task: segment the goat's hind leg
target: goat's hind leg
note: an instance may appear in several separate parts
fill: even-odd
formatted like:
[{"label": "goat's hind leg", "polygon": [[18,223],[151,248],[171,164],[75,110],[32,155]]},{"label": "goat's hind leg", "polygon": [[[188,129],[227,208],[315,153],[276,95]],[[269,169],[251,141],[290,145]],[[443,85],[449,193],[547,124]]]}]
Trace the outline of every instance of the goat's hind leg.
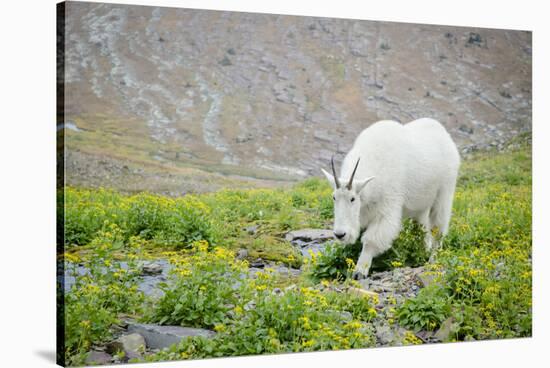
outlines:
[{"label": "goat's hind leg", "polygon": [[440,191],[436,200],[430,211],[430,220],[433,228],[437,230],[437,234],[434,243],[434,247],[432,247],[430,258],[430,262],[434,262],[435,255],[442,241],[443,237],[447,235],[452,211],[452,206],[454,194],[454,184],[445,190]]},{"label": "goat's hind leg", "polygon": [[422,227],[425,233],[424,244],[426,251],[430,253],[437,248],[437,240],[433,238],[432,231],[432,225],[430,217],[430,209],[424,211],[419,215],[414,218]]}]

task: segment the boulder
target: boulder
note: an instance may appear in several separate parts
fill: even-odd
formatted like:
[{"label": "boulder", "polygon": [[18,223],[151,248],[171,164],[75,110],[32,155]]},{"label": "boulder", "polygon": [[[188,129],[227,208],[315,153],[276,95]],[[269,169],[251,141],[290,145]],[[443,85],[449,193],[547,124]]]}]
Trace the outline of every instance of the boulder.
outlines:
[{"label": "boulder", "polygon": [[303,241],[321,241],[319,242],[330,240],[334,238],[332,230],[320,229],[302,229],[298,230],[292,231],[286,234],[285,239],[288,241],[302,240]]},{"label": "boulder", "polygon": [[[122,351],[125,353],[125,358],[128,359],[139,358],[144,353],[146,346],[146,342],[144,338],[141,334],[137,333],[131,333],[127,335],[124,335],[113,341],[107,345],[107,351],[112,354],[116,354],[117,352]],[[132,332],[129,328],[129,332]]]},{"label": "boulder", "polygon": [[85,362],[86,365],[103,365],[111,363],[112,359],[111,355],[101,351],[90,351],[87,355]]},{"label": "boulder", "polygon": [[144,324],[130,323],[128,326],[128,332],[138,333],[144,337],[148,347],[152,349],[162,349],[178,343],[183,339],[187,337],[194,336],[213,337],[216,333],[209,330],[197,328],[192,328],[177,326],[165,326],[150,324]]}]

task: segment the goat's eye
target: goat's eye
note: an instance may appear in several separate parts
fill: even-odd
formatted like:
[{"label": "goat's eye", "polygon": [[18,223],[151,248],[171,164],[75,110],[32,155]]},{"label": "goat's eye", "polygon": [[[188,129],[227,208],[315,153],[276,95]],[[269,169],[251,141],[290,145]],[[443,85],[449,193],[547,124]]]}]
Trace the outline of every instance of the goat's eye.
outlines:
[{"label": "goat's eye", "polygon": [[335,196],[333,194],[333,200],[335,200]]},{"label": "goat's eye", "polygon": [[349,200],[352,202],[356,201],[355,200],[355,197],[353,197]]}]

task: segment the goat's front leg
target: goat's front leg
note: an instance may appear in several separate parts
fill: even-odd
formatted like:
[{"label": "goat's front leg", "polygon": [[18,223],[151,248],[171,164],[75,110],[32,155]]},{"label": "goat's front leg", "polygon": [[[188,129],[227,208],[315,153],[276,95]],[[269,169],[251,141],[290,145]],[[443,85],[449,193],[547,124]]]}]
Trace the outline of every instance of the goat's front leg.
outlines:
[{"label": "goat's front leg", "polygon": [[374,256],[372,251],[372,247],[368,247],[367,243],[365,243],[364,236],[362,238],[363,247],[357,263],[354,271],[352,277],[355,280],[359,280],[367,278],[370,267],[372,263],[372,260]]},{"label": "goat's front leg", "polygon": [[401,219],[398,215],[393,218],[387,218],[369,225],[369,226],[361,238],[363,247],[354,271],[352,277],[353,279],[358,280],[367,278],[372,262],[373,258],[383,253],[391,247],[393,242],[397,237],[401,228]]}]

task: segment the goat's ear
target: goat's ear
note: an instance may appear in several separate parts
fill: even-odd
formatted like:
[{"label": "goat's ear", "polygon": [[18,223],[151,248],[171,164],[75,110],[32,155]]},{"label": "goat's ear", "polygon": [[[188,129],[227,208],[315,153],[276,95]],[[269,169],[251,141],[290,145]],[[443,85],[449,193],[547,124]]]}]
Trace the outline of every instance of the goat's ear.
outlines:
[{"label": "goat's ear", "polygon": [[357,180],[353,182],[353,186],[355,189],[356,193],[360,193],[366,186],[369,182],[375,178],[376,177],[372,176],[368,178],[363,180]]},{"label": "goat's ear", "polygon": [[326,177],[334,191],[335,188],[336,190],[336,186],[335,181],[333,175],[329,174],[328,172],[323,169],[321,169],[321,170]]}]

